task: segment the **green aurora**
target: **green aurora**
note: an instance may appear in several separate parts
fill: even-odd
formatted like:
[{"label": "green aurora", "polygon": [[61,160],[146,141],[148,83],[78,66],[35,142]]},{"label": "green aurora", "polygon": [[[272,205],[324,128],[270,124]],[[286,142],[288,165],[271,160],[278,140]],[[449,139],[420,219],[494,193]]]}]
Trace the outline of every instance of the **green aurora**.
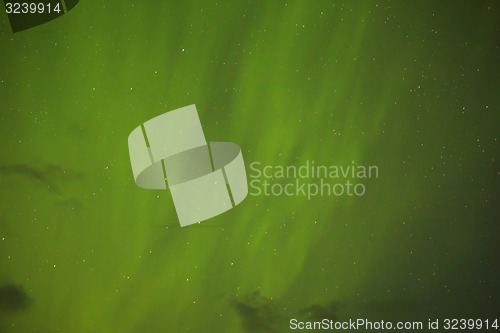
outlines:
[{"label": "green aurora", "polygon": [[[499,131],[500,125],[500,2],[494,1],[130,1],[82,0],[72,11],[46,24],[13,35],[6,14],[0,14],[0,212],[0,332],[290,332],[289,320],[343,320],[362,318],[385,321],[466,318],[499,319],[500,244],[499,209],[500,169]],[[180,228],[169,191],[142,190],[134,184],[127,147],[128,134],[143,122],[165,112],[191,104],[197,106],[207,140],[234,142],[241,147],[248,173],[250,163],[299,166],[313,159],[317,165],[377,165],[379,178],[365,179],[366,193],[362,196],[250,196],[230,211],[196,225]]]}]

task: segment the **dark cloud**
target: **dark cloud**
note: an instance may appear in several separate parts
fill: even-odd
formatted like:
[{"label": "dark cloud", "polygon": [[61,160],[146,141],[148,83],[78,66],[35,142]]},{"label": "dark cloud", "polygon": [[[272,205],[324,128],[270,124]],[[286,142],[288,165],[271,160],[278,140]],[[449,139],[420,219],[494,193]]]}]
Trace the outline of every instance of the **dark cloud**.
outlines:
[{"label": "dark cloud", "polygon": [[31,298],[23,291],[22,287],[11,284],[8,284],[0,286],[0,312],[12,312],[27,309],[31,303]]},{"label": "dark cloud", "polygon": [[7,175],[22,175],[38,183],[45,188],[55,192],[60,192],[58,184],[65,181],[80,179],[84,177],[81,173],[77,173],[66,170],[60,166],[54,165],[48,165],[44,167],[36,168],[32,166],[24,164],[15,164],[13,165],[0,165],[0,174]]},{"label": "dark cloud", "polygon": [[245,295],[236,300],[233,305],[236,312],[240,318],[244,329],[249,332],[277,332],[277,325],[281,318],[277,313],[270,299],[260,296],[259,292],[253,292],[255,293]]},{"label": "dark cloud", "polygon": [[25,176],[41,184],[46,186],[48,189],[56,191],[58,190],[56,186],[50,181],[45,173],[41,171],[35,169],[26,165],[18,164],[16,165],[6,165],[0,166],[0,174],[9,175],[14,175],[16,174]]},{"label": "dark cloud", "polygon": [[258,291],[237,298],[232,304],[241,321],[243,328],[248,332],[279,332],[288,327],[288,319],[293,318],[306,322],[319,322],[325,319],[331,320],[335,322],[344,320],[353,316],[381,317],[385,320],[392,320],[408,313],[414,313],[419,307],[418,303],[407,299],[402,299],[396,298],[370,302],[366,303],[357,303],[345,300],[341,301],[335,300],[325,304],[313,304],[294,312],[284,310],[280,312],[279,309],[284,309],[284,307],[277,307],[272,300],[261,296]]}]

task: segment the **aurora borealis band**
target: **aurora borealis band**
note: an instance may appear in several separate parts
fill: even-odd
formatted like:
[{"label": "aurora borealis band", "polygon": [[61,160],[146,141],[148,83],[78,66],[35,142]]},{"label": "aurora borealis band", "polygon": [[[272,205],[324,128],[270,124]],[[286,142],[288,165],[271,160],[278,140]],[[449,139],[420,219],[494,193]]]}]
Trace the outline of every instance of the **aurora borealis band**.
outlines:
[{"label": "aurora borealis band", "polygon": [[[290,332],[289,319],[309,320],[363,318],[388,321],[457,318],[500,319],[499,205],[500,5],[499,1],[129,1],[81,0],[72,11],[43,25],[17,33],[11,32],[6,13],[0,13],[0,270],[0,332]],[[366,192],[361,196],[249,196],[239,205],[219,216],[181,229],[169,191],[143,190],[134,184],[126,138],[134,128],[159,114],[196,103],[206,137],[240,145],[248,174],[250,164],[300,166],[311,160],[318,165],[369,165],[378,167],[378,178],[365,180]]]}]

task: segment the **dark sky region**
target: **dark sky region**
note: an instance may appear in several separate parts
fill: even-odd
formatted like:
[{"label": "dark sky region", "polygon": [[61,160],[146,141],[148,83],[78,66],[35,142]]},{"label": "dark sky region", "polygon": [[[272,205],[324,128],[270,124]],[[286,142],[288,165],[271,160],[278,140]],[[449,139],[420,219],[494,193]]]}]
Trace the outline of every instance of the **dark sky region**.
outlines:
[{"label": "dark sky region", "polygon": [[[499,319],[499,192],[500,186],[499,144],[500,112],[500,2],[492,1],[118,1],[82,0],[71,12],[35,28],[12,34],[6,14],[0,12],[0,332],[288,332],[290,318],[304,320],[369,318],[384,321],[465,318]],[[180,229],[170,191],[143,190],[134,184],[126,140],[131,131],[149,118],[191,104],[196,104],[206,138],[239,144],[248,172],[250,163],[299,166],[314,160],[316,165],[377,165],[380,177],[363,180],[367,192],[362,196],[249,196],[236,208],[200,224]],[[274,183],[285,184],[291,179],[274,179]]]}]

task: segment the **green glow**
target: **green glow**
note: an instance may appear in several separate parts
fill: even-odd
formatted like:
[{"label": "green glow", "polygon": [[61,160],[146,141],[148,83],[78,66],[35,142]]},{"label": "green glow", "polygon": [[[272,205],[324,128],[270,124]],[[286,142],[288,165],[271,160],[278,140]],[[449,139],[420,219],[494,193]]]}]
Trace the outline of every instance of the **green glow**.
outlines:
[{"label": "green glow", "polygon": [[[500,8],[498,2],[426,1],[422,2],[330,1],[155,1],[103,1],[86,0],[58,19],[33,29],[12,35],[5,15],[0,14],[0,140],[2,147],[0,158],[0,285],[18,284],[31,300],[22,310],[6,311],[13,305],[0,302],[0,332],[240,332],[287,332],[289,318],[313,319],[318,317],[426,320],[445,317],[476,318],[498,315],[499,291],[498,165]],[[142,190],[134,184],[127,148],[127,135],[140,124],[164,112],[196,103],[206,137],[239,144],[247,169],[254,160],[266,165],[301,165],[312,160],[319,165],[377,165],[380,177],[366,180],[366,194],[361,197],[247,197],[239,206],[208,221],[180,229],[169,191]]]}]

